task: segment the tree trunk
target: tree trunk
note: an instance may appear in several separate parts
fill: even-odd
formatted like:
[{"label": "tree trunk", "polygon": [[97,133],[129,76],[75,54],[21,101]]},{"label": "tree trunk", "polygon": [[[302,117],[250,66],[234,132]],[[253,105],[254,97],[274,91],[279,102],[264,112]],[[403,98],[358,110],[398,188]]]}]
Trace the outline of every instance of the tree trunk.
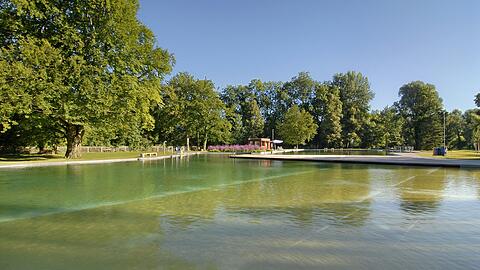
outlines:
[{"label": "tree trunk", "polygon": [[67,135],[66,133],[67,145],[67,150],[65,154],[65,158],[71,159],[75,158],[79,158],[81,156],[80,149],[81,144],[83,136],[85,131],[83,126],[79,125],[74,125],[68,124],[66,129]]},{"label": "tree trunk", "polygon": [[44,154],[45,152],[45,144],[41,143],[38,145],[39,152],[38,150],[39,155],[40,154]]},{"label": "tree trunk", "polygon": [[197,140],[196,142],[197,152],[200,147],[200,137],[198,131],[197,134]]},{"label": "tree trunk", "polygon": [[205,137],[203,145],[203,151],[206,151],[207,149],[207,144],[208,134],[206,134]]},{"label": "tree trunk", "polygon": [[420,130],[419,132],[418,128],[415,128],[414,132],[415,142],[414,141],[415,146],[414,146],[416,150],[420,150],[421,146],[420,139],[421,139],[420,134]]}]

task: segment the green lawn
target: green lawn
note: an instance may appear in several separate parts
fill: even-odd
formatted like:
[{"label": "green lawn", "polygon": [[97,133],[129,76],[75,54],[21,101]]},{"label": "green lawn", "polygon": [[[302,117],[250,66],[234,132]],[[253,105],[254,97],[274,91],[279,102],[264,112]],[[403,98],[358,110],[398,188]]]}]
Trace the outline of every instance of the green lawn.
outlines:
[{"label": "green lawn", "polygon": [[[120,159],[133,158],[138,158],[143,151],[133,151],[131,152],[100,152],[82,153],[82,157],[78,159],[74,159],[70,160],[64,158],[63,155],[53,155],[31,154],[5,155],[0,155],[0,165],[11,164],[15,163],[46,162],[69,161],[94,160]],[[163,155],[163,151],[158,153],[159,156]],[[165,155],[171,155],[171,152],[166,152]]]},{"label": "green lawn", "polygon": [[449,159],[480,159],[480,152],[478,152],[471,150],[449,150],[446,156],[433,156],[433,151],[423,151],[417,154],[418,155],[424,157],[440,158]]}]

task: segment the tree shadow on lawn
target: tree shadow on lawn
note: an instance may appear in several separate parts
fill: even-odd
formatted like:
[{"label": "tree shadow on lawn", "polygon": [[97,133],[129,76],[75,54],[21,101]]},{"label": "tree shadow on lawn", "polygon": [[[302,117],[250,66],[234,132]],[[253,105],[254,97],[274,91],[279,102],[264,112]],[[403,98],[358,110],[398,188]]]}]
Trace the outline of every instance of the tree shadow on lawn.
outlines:
[{"label": "tree shadow on lawn", "polygon": [[45,154],[0,154],[0,162],[8,162],[29,161],[39,161],[51,159],[61,159],[65,158],[61,155]]}]

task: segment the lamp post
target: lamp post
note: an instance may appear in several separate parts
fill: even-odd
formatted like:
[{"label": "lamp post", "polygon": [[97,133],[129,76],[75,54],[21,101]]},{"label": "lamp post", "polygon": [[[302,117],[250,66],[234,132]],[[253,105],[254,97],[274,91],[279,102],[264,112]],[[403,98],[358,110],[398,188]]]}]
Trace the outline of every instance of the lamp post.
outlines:
[{"label": "lamp post", "polygon": [[444,111],[443,116],[444,123],[443,124],[443,140],[444,152],[444,156],[446,153],[446,111]]},{"label": "lamp post", "polygon": [[275,144],[273,143],[274,139],[274,129],[272,129],[272,152],[273,154],[273,150],[275,149]]}]

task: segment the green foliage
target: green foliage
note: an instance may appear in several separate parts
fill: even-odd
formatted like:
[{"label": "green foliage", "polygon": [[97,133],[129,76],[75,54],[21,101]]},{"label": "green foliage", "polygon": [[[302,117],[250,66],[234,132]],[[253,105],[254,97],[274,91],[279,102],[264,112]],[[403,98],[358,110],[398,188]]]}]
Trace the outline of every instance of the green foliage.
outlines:
[{"label": "green foliage", "polygon": [[385,107],[380,113],[380,118],[379,118],[381,129],[379,138],[382,138],[382,143],[378,146],[387,148],[390,147],[400,146],[404,145],[404,139],[402,134],[405,122],[401,116],[396,108],[394,106],[390,107]]},{"label": "green foliage", "polygon": [[473,141],[474,147],[476,151],[480,151],[480,128],[477,127],[473,132],[472,141]]},{"label": "green foliage", "polygon": [[462,149],[466,147],[467,142],[465,138],[466,121],[463,117],[461,110],[454,110],[447,114],[446,121],[446,144],[449,149]]},{"label": "green foliage", "polygon": [[179,73],[170,80],[164,93],[164,105],[158,107],[154,110],[154,114],[156,121],[156,127],[153,133],[158,143],[167,142],[182,145],[186,142],[187,138],[192,139],[199,147],[202,142],[205,150],[209,140],[218,143],[228,143],[231,139],[231,135],[230,131],[232,127],[228,120],[229,113],[216,91],[212,82],[208,80],[198,80],[187,73]]},{"label": "green foliage", "polygon": [[466,129],[466,134],[467,140],[471,142],[472,145],[475,150],[480,151],[480,110],[476,109],[468,111],[465,113]]},{"label": "green foliage", "polygon": [[226,107],[225,110],[225,118],[230,124],[231,128],[231,132],[229,140],[227,140],[227,143],[244,141],[243,140],[243,136],[244,137],[243,131],[242,116],[234,111],[231,107]]},{"label": "green foliage", "polygon": [[255,138],[261,136],[263,133],[264,125],[264,121],[263,117],[260,112],[260,109],[255,99],[251,99],[253,100],[245,101],[242,107],[244,110],[243,114],[244,124],[243,123],[244,129],[244,138]]},{"label": "green foliage", "polygon": [[291,145],[295,145],[304,144],[309,141],[314,137],[317,132],[318,125],[315,122],[311,114],[309,114],[305,109],[300,109],[297,105],[293,105],[286,113],[283,120],[277,124],[277,129],[279,134],[286,144]]},{"label": "green foliage", "polygon": [[251,81],[248,87],[253,93],[257,102],[259,108],[262,116],[264,120],[264,128],[263,135],[268,136],[275,127],[277,120],[281,118],[286,111],[284,108],[286,102],[282,99],[283,95],[280,94],[284,92],[284,90],[282,90],[283,84],[282,82],[263,82],[257,79]]},{"label": "green foliage", "polygon": [[478,109],[472,109],[464,112],[462,118],[464,119],[465,125],[464,135],[467,148],[472,149],[474,148],[474,144],[475,142],[474,138],[474,134],[476,130],[480,123],[480,118],[478,115],[480,114],[480,110]]},{"label": "green foliage", "polygon": [[420,81],[415,81],[402,86],[399,91],[400,100],[397,105],[402,116],[405,120],[404,136],[408,145],[414,145],[415,149],[424,150],[428,150],[443,144],[443,106],[441,98],[439,97],[434,85],[425,83]]},{"label": "green foliage", "polygon": [[341,118],[342,129],[343,145],[346,147],[358,147],[361,143],[361,138],[359,135],[363,125],[367,123],[370,101],[373,99],[374,95],[370,88],[370,85],[367,78],[358,72],[350,71],[346,73],[339,73],[334,75],[332,84],[340,89],[340,99],[342,103],[342,120]]},{"label": "green foliage", "polygon": [[328,83],[316,83],[314,95],[311,100],[311,105],[312,113],[318,126],[318,133],[315,142],[319,147],[340,147],[342,143],[342,135],[341,133],[342,129],[341,125],[342,111],[342,103],[340,99],[340,93],[339,88]]},{"label": "green foliage", "polygon": [[478,93],[475,97],[474,101],[477,107],[480,107],[480,93]]},{"label": "green foliage", "polygon": [[165,74],[170,72],[173,59],[169,53],[155,46],[155,39],[151,31],[137,20],[138,2],[131,0],[97,1],[43,1],[30,3],[25,1],[5,1],[1,4],[9,8],[1,13],[2,26],[8,21],[8,28],[0,35],[2,47],[0,67],[0,82],[7,82],[2,84],[1,95],[7,102],[0,107],[0,119],[3,129],[9,128],[15,122],[10,120],[12,114],[36,114],[38,119],[59,125],[62,136],[67,142],[67,158],[75,157],[79,154],[75,149],[81,144],[86,127],[104,128],[118,132],[123,129],[129,129],[133,126],[143,129],[153,129],[153,119],[150,114],[150,105],[161,103],[160,84]]},{"label": "green foliage", "polygon": [[[472,109],[474,110],[467,111],[464,115],[465,120],[466,124],[466,141],[471,143],[473,147],[476,151],[480,151],[480,110],[478,109]],[[477,107],[480,107],[480,93],[478,93],[475,97],[475,103]]]},{"label": "green foliage", "polygon": [[[247,86],[228,86],[222,91],[221,98],[228,108],[228,118],[230,123],[233,127],[235,141],[238,143],[245,143],[248,138],[261,137],[264,131],[265,121],[257,100],[264,88],[262,82],[254,80]],[[268,104],[266,99],[260,99],[264,104]]]},{"label": "green foliage", "polygon": [[283,86],[284,91],[286,91],[288,98],[286,99],[286,103],[290,108],[293,104],[297,105],[302,108],[309,110],[311,99],[315,92],[316,85],[317,83],[313,80],[308,72],[300,72],[297,76],[293,77],[290,81],[286,82]]},{"label": "green foliage", "polygon": [[365,148],[377,148],[381,147],[384,142],[383,136],[385,128],[380,118],[380,112],[374,111],[370,114],[368,114],[366,120],[359,131],[359,135],[361,139],[360,147]]},{"label": "green foliage", "polygon": [[402,133],[404,122],[402,118],[394,107],[386,107],[381,111],[375,111],[369,114],[368,120],[362,128],[361,134],[362,140],[362,148],[386,148],[404,145]]}]

